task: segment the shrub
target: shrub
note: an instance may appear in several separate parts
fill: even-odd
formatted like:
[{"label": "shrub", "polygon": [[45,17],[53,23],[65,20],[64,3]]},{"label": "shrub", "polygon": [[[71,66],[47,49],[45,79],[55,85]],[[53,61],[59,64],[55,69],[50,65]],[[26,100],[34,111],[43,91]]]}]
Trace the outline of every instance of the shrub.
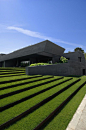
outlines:
[{"label": "shrub", "polygon": [[64,58],[66,57],[61,56],[60,61],[60,63],[67,63],[68,61],[68,59]]},{"label": "shrub", "polygon": [[49,63],[35,63],[30,65],[31,66],[36,66],[45,65],[49,65]]}]

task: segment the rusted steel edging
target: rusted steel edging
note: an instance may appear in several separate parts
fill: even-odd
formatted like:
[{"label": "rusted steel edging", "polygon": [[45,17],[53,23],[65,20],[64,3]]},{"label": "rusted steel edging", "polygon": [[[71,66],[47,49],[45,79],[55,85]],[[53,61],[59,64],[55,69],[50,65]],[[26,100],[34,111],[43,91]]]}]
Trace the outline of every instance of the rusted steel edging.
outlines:
[{"label": "rusted steel edging", "polygon": [[72,98],[82,87],[86,84],[86,80],[81,86],[80,84],[80,87],[73,92],[68,98],[59,105],[59,107],[58,107],[45,119],[33,130],[40,130],[40,129],[46,122],[52,118],[53,118],[53,117],[57,111],[58,111]]},{"label": "rusted steel edging", "polygon": [[[25,88],[15,91],[1,95],[0,95],[0,99],[3,99],[4,98],[24,91],[23,91],[30,90],[30,89],[33,89],[34,87],[38,87],[39,85],[43,85],[47,83],[49,83],[53,81],[56,81],[56,80],[62,79],[63,77],[57,79],[55,79],[51,81],[51,80],[43,83],[41,83],[37,85],[35,85],[30,87]],[[23,85],[28,83],[31,83],[31,82],[27,82],[27,83],[21,83],[22,84],[12,85],[12,87],[15,86],[15,87],[19,85]],[[39,80],[36,80],[36,81],[41,81],[41,80],[53,78],[51,77],[44,78]],[[33,81],[32,81],[33,82]]]},{"label": "rusted steel edging", "polygon": [[[40,107],[41,106],[43,105],[54,98],[55,97],[64,91],[66,91],[64,89],[63,87],[63,89],[52,95],[42,101],[29,109],[26,111],[17,116],[10,120],[0,126],[0,130],[2,130],[7,127],[11,125],[17,121],[24,117],[28,114],[29,114]],[[75,81],[69,85],[70,87],[77,82],[80,81],[79,79]],[[65,89],[67,89],[68,85],[67,87]]]},{"label": "rusted steel edging", "polygon": [[12,103],[6,105],[2,107],[0,107],[0,112],[1,112],[11,107],[13,107],[13,106],[18,104],[29,99],[34,97],[37,96],[37,95],[42,93],[55,87],[59,85],[68,81],[72,79],[71,77],[70,79],[68,79],[59,83],[52,86],[48,88],[42,90],[36,93],[30,95],[19,100]]}]

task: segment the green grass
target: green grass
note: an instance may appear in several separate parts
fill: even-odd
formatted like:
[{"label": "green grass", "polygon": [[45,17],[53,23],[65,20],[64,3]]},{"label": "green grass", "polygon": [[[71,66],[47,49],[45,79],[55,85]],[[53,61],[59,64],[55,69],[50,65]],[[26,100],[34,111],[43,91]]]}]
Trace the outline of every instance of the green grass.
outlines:
[{"label": "green grass", "polygon": [[25,68],[24,67],[18,68],[20,67],[0,67],[0,70],[25,70]]},{"label": "green grass", "polygon": [[60,130],[65,130],[66,129],[68,124],[72,118],[75,112],[82,100],[86,93],[86,85],[71,99],[70,103],[69,101],[68,104],[63,108],[59,114],[55,116],[53,120],[52,119],[50,123],[49,121],[47,125],[44,129],[43,127],[43,130],[53,130],[55,129]]},{"label": "green grass", "polygon": [[21,75],[25,75],[25,73],[21,73],[13,74],[15,73],[11,74],[6,74],[0,75],[0,79],[2,77],[9,76],[7,77],[14,76]]},{"label": "green grass", "polygon": [[[0,73],[3,73],[3,75],[0,75],[1,76],[6,76],[4,75],[11,76],[12,77],[0,77],[0,82],[14,80],[13,82],[0,84],[0,88],[8,87],[9,86],[16,85],[17,83],[17,87],[10,88],[2,90],[0,90],[0,95],[5,94],[26,88],[36,85],[38,85],[38,87],[22,92],[11,96],[0,99],[0,107],[2,107],[9,104],[22,99],[26,97],[50,87],[68,79],[72,78],[70,77],[65,77],[62,79],[56,81],[52,81],[53,79],[57,79],[61,77],[59,76],[55,76],[52,78],[48,79],[44,79],[46,77],[50,77],[52,76],[47,76],[39,77],[29,76],[25,75],[17,76],[13,72],[19,71],[17,74],[20,74],[20,71],[22,72],[22,70],[25,71],[25,68],[0,68]],[[81,76],[81,81],[80,81],[73,85],[68,89],[63,92],[51,100],[46,103],[42,106],[35,110],[31,113],[27,115],[27,116],[16,122],[12,125],[9,127],[5,129],[8,130],[32,130],[48,116],[54,110],[72,93],[85,81],[86,81],[86,76]],[[44,92],[24,101],[13,106],[1,112],[0,113],[0,125],[24,112],[25,111],[29,109],[38,103],[42,101],[50,96],[54,94],[65,87],[78,79],[78,77],[73,77],[73,79],[71,80],[56,86],[53,88]],[[42,130],[65,130],[68,124],[76,110],[81,101],[86,93],[86,84],[63,108],[59,113],[57,113],[49,122],[48,121],[44,127],[42,127]],[[47,82],[47,81],[51,81],[53,82],[42,85],[39,85],[39,84]],[[13,73],[13,77],[12,74],[6,74],[4,73],[8,73],[8,71]],[[43,80],[33,82],[37,79],[43,79]],[[24,85],[19,85],[19,83],[24,83],[26,82],[26,84]],[[22,79],[21,81],[14,81],[17,79]],[[33,81],[32,83],[27,83],[29,81]],[[28,79],[22,80],[24,79],[21,78],[26,78],[28,77]],[[30,78],[29,77],[34,77],[31,79],[29,79]],[[21,74],[25,74],[24,72]]]},{"label": "green grass", "polygon": [[[58,80],[58,82],[56,81],[53,82],[53,83],[48,83],[48,84],[46,84],[46,88],[45,85],[42,85],[38,87],[30,90],[28,90],[24,92],[22,92],[18,94],[16,94],[12,96],[0,100],[0,107],[2,107],[10,103],[14,102],[32,94],[36,93],[45,89],[44,89],[49,88],[53,85],[55,85],[56,83],[59,83],[66,80],[68,78],[60,79],[60,80]],[[48,79],[47,81],[51,80],[52,81],[53,79],[56,79],[56,78]],[[59,90],[59,87],[58,87],[58,90]],[[60,90],[62,87],[60,87]],[[58,78],[57,78],[58,79]]]},{"label": "green grass", "polygon": [[[17,76],[7,77],[0,78],[0,83],[3,81],[7,81],[19,79],[32,77],[35,77],[35,74],[34,76],[22,75],[21,76]],[[37,77],[41,75],[36,75]]]},{"label": "green grass", "polygon": [[[16,105],[14,107],[10,108],[9,109],[2,112],[1,111],[1,115],[0,122],[1,124],[10,119],[20,114],[28,109],[33,106],[45,99],[53,94],[57,91],[64,87],[65,87],[69,84],[76,80],[77,79],[72,79],[74,80],[68,81],[68,82],[58,86],[54,88],[52,88],[52,89],[47,91],[32,98],[26,101]],[[5,116],[5,118],[2,117]],[[47,86],[46,84],[45,87]]]},{"label": "green grass", "polygon": [[77,83],[67,90],[65,91],[61,94],[50,101],[41,107],[37,109],[37,110],[32,113],[28,115],[24,118],[19,121],[7,129],[11,130],[18,129],[20,130],[21,128],[21,130],[26,129],[32,130],[40,123],[53,111],[71,94],[79,87],[79,85],[83,83],[84,82],[79,81],[81,82]]},{"label": "green grass", "polygon": [[[5,87],[15,85],[16,85],[17,83],[17,87],[15,87],[3,90],[0,90],[0,95],[5,94],[19,90],[29,87],[30,87],[37,84],[43,83],[50,80],[51,79],[47,79],[43,80],[44,78],[48,78],[51,76],[42,76],[44,77],[39,77],[32,79],[28,79],[20,81],[9,83],[3,85],[2,83],[1,87]],[[25,83],[26,81],[26,84],[22,85],[18,85],[18,84],[22,83]],[[33,80],[38,80],[41,79],[41,81],[38,81],[36,82],[37,81],[33,82],[35,81]],[[28,83],[29,81],[33,81],[32,83]]]}]

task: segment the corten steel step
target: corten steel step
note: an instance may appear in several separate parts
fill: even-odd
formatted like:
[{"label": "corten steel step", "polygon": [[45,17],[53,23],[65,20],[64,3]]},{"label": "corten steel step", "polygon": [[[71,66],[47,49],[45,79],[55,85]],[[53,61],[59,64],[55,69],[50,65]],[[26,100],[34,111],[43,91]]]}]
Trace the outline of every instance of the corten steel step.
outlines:
[{"label": "corten steel step", "polygon": [[[61,93],[63,92],[70,87],[79,81],[81,80],[79,79],[75,81],[67,86],[56,93],[50,96],[39,103],[32,107],[26,111],[17,116],[10,120],[1,125],[0,126],[0,130],[2,130],[7,127],[11,125],[19,120],[24,117],[28,114],[32,113],[34,111],[43,105],[51,100],[57,96]],[[61,106],[65,105],[64,104],[64,102],[60,107],[61,109]],[[80,87],[78,88],[81,88],[86,82]],[[39,127],[38,125],[37,128]],[[66,100],[65,102],[67,102]],[[41,124],[40,126],[42,126]],[[70,98],[69,97],[69,99],[70,99]],[[45,123],[45,122],[44,121],[44,123]],[[43,124],[43,123],[42,122],[42,124]]]},{"label": "corten steel step", "polygon": [[46,123],[55,116],[56,116],[57,111],[59,114],[59,112],[64,106],[66,104],[71,100],[71,97],[72,99],[74,95],[86,84],[86,80],[82,85],[78,86],[80,87],[78,88],[67,98],[65,98],[67,99],[63,101],[52,113],[39,124],[34,130],[40,130],[42,127],[43,129],[43,127],[45,124]]},{"label": "corten steel step", "polygon": [[[16,84],[5,87],[1,87],[0,90],[2,90],[10,88],[17,87],[19,85],[23,85],[29,83],[33,83],[35,81],[39,81],[43,79],[37,79],[39,80],[35,79],[32,81],[27,81],[23,83]],[[31,76],[31,78],[27,78],[19,80],[15,80],[18,81],[29,79],[33,79],[32,78]],[[38,78],[37,76],[36,76],[34,77],[33,78]],[[40,76],[38,77],[43,77],[41,76]],[[10,82],[9,80],[8,84]],[[48,78],[49,78],[49,77],[48,76]],[[51,76],[51,78],[52,78],[52,77]]]},{"label": "corten steel step", "polygon": [[[47,81],[43,83],[40,83],[40,84],[29,87],[25,88],[15,91],[1,95],[0,94],[0,99],[2,99],[9,96],[19,93],[23,92],[24,91],[32,89],[41,85],[45,85],[44,84],[52,82],[51,80],[49,81]],[[11,85],[16,87],[18,87],[16,86],[27,84],[32,82],[39,81],[47,79],[50,79],[54,77],[45,77],[45,78],[32,81],[28,81],[27,83],[21,83],[17,85]],[[63,78],[62,76],[61,78],[56,79],[52,80],[55,81]]]},{"label": "corten steel step", "polygon": [[11,107],[13,107],[13,106],[25,101],[36,96],[37,96],[37,95],[42,93],[55,87],[59,85],[68,81],[72,79],[71,77],[70,79],[68,79],[59,83],[52,86],[48,88],[42,90],[36,93],[30,95],[19,100],[9,104],[2,107],[0,107],[0,112],[1,112]]}]

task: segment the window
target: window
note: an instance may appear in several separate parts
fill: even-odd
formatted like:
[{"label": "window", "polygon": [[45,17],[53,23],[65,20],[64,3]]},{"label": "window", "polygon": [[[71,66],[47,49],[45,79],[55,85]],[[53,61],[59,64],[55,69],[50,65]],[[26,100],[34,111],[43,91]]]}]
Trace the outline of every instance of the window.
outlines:
[{"label": "window", "polygon": [[81,62],[81,57],[78,57],[78,61]]},{"label": "window", "polygon": [[69,60],[70,60],[70,58],[66,58]]},{"label": "window", "polygon": [[85,69],[81,70],[83,71],[83,75],[85,75]]}]

